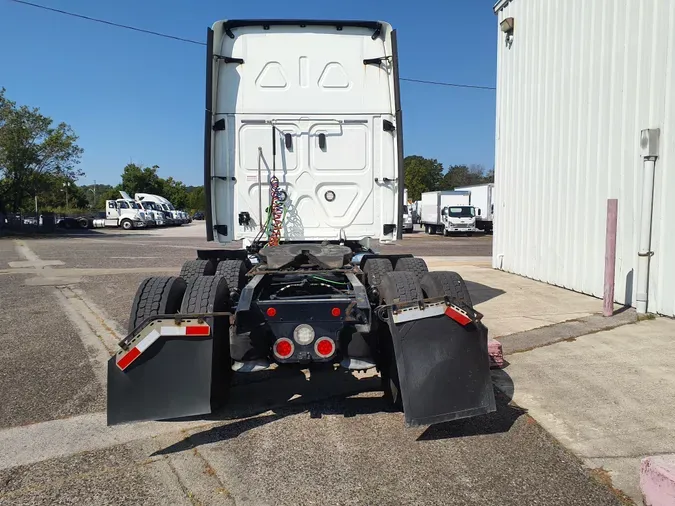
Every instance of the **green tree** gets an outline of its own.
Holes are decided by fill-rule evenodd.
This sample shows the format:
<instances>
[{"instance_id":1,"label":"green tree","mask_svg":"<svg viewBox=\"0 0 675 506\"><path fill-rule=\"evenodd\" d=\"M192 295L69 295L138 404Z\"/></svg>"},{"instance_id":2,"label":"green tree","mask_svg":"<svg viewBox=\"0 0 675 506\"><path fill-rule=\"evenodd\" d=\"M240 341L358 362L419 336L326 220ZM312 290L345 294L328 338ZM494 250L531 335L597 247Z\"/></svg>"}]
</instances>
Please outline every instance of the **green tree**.
<instances>
[{"instance_id":1,"label":"green tree","mask_svg":"<svg viewBox=\"0 0 675 506\"><path fill-rule=\"evenodd\" d=\"M157 173L159 166L155 165L151 167L146 167L133 163L129 163L124 167L122 177L122 188L133 197L137 193L141 193L162 194L164 183Z\"/></svg>"},{"instance_id":2,"label":"green tree","mask_svg":"<svg viewBox=\"0 0 675 506\"><path fill-rule=\"evenodd\" d=\"M482 165L474 164L469 166L463 165L452 165L444 175L441 185L441 189L446 190L451 190L460 187L481 184L494 181L493 172L490 175L485 173L485 169Z\"/></svg>"},{"instance_id":3,"label":"green tree","mask_svg":"<svg viewBox=\"0 0 675 506\"><path fill-rule=\"evenodd\" d=\"M206 203L205 192L203 186L199 186L195 187L188 187L188 200L187 207L191 212L200 211L198 210L205 211Z\"/></svg>"},{"instance_id":4,"label":"green tree","mask_svg":"<svg viewBox=\"0 0 675 506\"><path fill-rule=\"evenodd\" d=\"M165 180L162 180L163 184L162 183L163 191L159 194L167 199L178 209L183 209L187 206L188 200L188 193L186 185L180 181L177 181L170 177Z\"/></svg>"},{"instance_id":5,"label":"green tree","mask_svg":"<svg viewBox=\"0 0 675 506\"><path fill-rule=\"evenodd\" d=\"M76 167L83 151L76 143L78 138L69 125L63 123L53 126L53 119L40 113L39 109L19 105L5 97L5 88L0 90L0 192L0 201L10 204L14 211L19 211L23 208L31 208L34 198L53 187L55 176L63 181L74 181L84 173Z\"/></svg>"},{"instance_id":6,"label":"green tree","mask_svg":"<svg viewBox=\"0 0 675 506\"><path fill-rule=\"evenodd\" d=\"M405 187L408 191L408 197L414 201L420 199L422 193L429 191L434 191L438 189L442 179L443 166L435 159L429 159L416 155L411 155L404 158L405 174Z\"/></svg>"}]
</instances>

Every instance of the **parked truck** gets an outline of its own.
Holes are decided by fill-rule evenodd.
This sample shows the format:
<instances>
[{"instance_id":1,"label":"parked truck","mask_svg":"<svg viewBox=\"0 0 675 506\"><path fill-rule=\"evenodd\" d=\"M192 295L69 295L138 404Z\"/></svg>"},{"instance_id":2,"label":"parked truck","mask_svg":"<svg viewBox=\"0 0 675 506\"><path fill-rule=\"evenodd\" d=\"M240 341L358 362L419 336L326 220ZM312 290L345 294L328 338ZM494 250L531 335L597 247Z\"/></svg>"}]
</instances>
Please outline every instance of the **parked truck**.
<instances>
[{"instance_id":1,"label":"parked truck","mask_svg":"<svg viewBox=\"0 0 675 506\"><path fill-rule=\"evenodd\" d=\"M412 233L414 228L413 211L408 198L408 194L407 189L404 189L404 193L402 215L402 222L403 232Z\"/></svg>"},{"instance_id":2,"label":"parked truck","mask_svg":"<svg viewBox=\"0 0 675 506\"><path fill-rule=\"evenodd\" d=\"M149 224L145 213L135 201L121 198L116 200L106 200L105 219L93 219L93 225L95 228L102 227L120 227L126 230L131 230L137 228L147 228Z\"/></svg>"},{"instance_id":3,"label":"parked truck","mask_svg":"<svg viewBox=\"0 0 675 506\"><path fill-rule=\"evenodd\" d=\"M465 233L469 235L476 231L476 223L475 210L470 204L470 192L466 191L435 191L422 193L422 224L427 234L435 234L440 233L447 236L453 233Z\"/></svg>"},{"instance_id":4,"label":"parked truck","mask_svg":"<svg viewBox=\"0 0 675 506\"><path fill-rule=\"evenodd\" d=\"M476 209L476 229L490 234L493 230L493 217L494 207L493 203L494 183L487 183L485 184L456 188L457 191L466 191L470 192L470 197L469 204Z\"/></svg>"},{"instance_id":5,"label":"parked truck","mask_svg":"<svg viewBox=\"0 0 675 506\"><path fill-rule=\"evenodd\" d=\"M131 308L128 332L108 364L107 408L108 424L202 415L225 403L232 376L291 367L310 368L318 364L345 371L376 369L380 373L385 399L404 412L407 425L431 424L495 411L487 348L487 331L460 275L452 272L429 272L423 259L407 254L381 255L371 249L371 241L395 241L401 238L403 152L396 33L389 24L380 21L228 20L217 22L207 31L204 183L207 203L205 211L207 240L225 245L241 240L242 248L198 249L195 259L184 264L179 275L147 278L139 286Z\"/></svg>"},{"instance_id":6,"label":"parked truck","mask_svg":"<svg viewBox=\"0 0 675 506\"><path fill-rule=\"evenodd\" d=\"M137 202L142 203L152 203L153 206L163 211L168 225L181 225L188 222L186 214L176 210L169 200L161 196L147 193L136 193L134 197Z\"/></svg>"},{"instance_id":7,"label":"parked truck","mask_svg":"<svg viewBox=\"0 0 675 506\"><path fill-rule=\"evenodd\" d=\"M119 191L121 197L129 203L136 203L144 212L147 226L163 226L166 224L165 220L165 216L163 212L159 210L150 202L136 201L129 196L129 194L124 191Z\"/></svg>"}]
</instances>

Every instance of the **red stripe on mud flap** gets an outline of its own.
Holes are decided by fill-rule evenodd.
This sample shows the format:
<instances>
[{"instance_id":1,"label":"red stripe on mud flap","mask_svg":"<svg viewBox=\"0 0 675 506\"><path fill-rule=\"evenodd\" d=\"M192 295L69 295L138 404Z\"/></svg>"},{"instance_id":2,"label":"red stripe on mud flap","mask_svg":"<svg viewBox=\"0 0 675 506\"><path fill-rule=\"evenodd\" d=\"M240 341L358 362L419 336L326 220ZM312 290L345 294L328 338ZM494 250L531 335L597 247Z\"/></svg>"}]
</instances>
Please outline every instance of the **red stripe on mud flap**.
<instances>
[{"instance_id":1,"label":"red stripe on mud flap","mask_svg":"<svg viewBox=\"0 0 675 506\"><path fill-rule=\"evenodd\" d=\"M199 325L197 326L186 326L186 336L210 336L210 325Z\"/></svg>"},{"instance_id":2,"label":"red stripe on mud flap","mask_svg":"<svg viewBox=\"0 0 675 506\"><path fill-rule=\"evenodd\" d=\"M445 315L459 323L464 326L472 322L471 318L466 314L456 309L449 305L445 311Z\"/></svg>"},{"instance_id":3,"label":"red stripe on mud flap","mask_svg":"<svg viewBox=\"0 0 675 506\"><path fill-rule=\"evenodd\" d=\"M128 351L117 363L117 366L123 371L142 353L135 347Z\"/></svg>"}]
</instances>

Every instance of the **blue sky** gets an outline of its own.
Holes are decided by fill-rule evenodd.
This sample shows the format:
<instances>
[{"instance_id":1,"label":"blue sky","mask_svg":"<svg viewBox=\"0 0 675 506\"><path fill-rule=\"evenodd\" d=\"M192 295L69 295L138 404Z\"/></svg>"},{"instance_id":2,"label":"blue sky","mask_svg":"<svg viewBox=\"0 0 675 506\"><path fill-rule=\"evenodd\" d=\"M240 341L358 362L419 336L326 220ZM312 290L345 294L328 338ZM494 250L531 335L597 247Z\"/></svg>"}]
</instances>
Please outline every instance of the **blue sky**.
<instances>
[{"instance_id":1,"label":"blue sky","mask_svg":"<svg viewBox=\"0 0 675 506\"><path fill-rule=\"evenodd\" d=\"M118 183L123 166L130 161L160 166L160 176L172 176L192 185L202 184L204 77L204 47L197 46L98 24L0 0L0 87L5 86L9 98L20 103L39 107L46 114L75 128L85 152L80 166L87 174L80 183ZM342 0L338 2L323 2L315 0L230 2L219 0L31 0L50 7L201 41L205 40L206 28L219 19L263 18L371 19L388 21L398 30L401 77L494 86L496 73L497 28L491 0L426 0L408 1ZM405 153L436 158L445 165L478 163L493 168L495 91L461 89L403 82L401 86L404 113Z\"/></svg>"}]
</instances>

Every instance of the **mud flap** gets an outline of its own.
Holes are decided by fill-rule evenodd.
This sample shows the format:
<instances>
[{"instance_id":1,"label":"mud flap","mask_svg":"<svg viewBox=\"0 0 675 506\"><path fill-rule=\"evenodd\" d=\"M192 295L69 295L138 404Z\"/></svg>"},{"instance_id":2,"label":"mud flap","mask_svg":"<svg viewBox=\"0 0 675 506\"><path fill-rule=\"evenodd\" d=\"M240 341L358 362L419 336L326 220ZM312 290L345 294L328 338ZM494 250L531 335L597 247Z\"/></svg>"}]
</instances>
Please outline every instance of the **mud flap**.
<instances>
[{"instance_id":1,"label":"mud flap","mask_svg":"<svg viewBox=\"0 0 675 506\"><path fill-rule=\"evenodd\" d=\"M461 324L444 313L403 322L397 318L389 307L388 325L392 336L403 404L406 425L411 426L425 425L471 417L496 411L493 388L490 374L487 344L487 328L474 318Z\"/></svg>"},{"instance_id":2,"label":"mud flap","mask_svg":"<svg viewBox=\"0 0 675 506\"><path fill-rule=\"evenodd\" d=\"M224 383L218 372L229 368L229 363L223 363L219 340L209 334L209 325L191 325L190 320L177 325L173 320L156 320L141 330L139 334L127 338L126 347L108 361L107 416L108 426L135 421L157 420L207 414L217 407L223 399Z\"/></svg>"}]
</instances>

